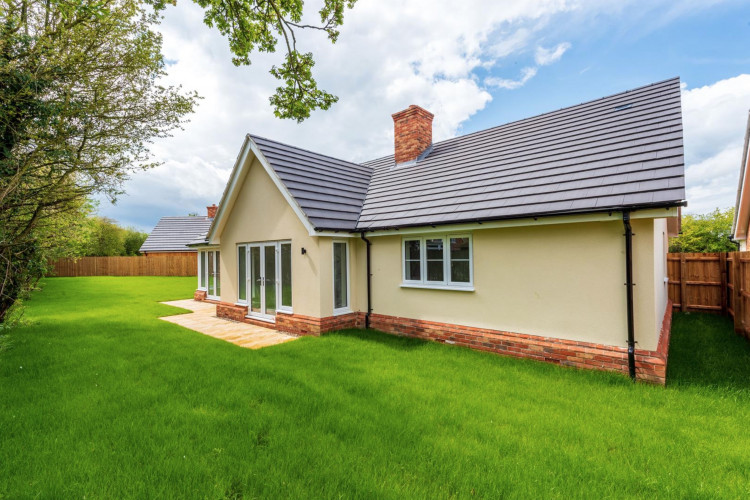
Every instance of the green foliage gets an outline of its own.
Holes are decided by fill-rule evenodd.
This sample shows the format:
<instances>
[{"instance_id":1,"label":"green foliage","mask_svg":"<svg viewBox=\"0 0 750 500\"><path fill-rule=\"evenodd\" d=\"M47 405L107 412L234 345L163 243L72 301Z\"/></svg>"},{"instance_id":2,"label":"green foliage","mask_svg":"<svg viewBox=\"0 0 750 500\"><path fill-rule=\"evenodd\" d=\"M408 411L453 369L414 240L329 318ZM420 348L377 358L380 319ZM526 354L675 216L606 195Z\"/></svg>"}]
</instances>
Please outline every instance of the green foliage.
<instances>
[{"instance_id":1,"label":"green foliage","mask_svg":"<svg viewBox=\"0 0 750 500\"><path fill-rule=\"evenodd\" d=\"M93 256L132 256L139 255L139 250L148 235L131 227L125 228L118 225L116 221L105 217L96 216L88 219L83 230L84 234L80 241L80 246L72 255Z\"/></svg>"},{"instance_id":2,"label":"green foliage","mask_svg":"<svg viewBox=\"0 0 750 500\"><path fill-rule=\"evenodd\" d=\"M722 210L717 209L712 212L698 215L683 215L682 220L682 228L680 236L671 239L669 248L669 252L726 252L738 250L737 244L731 241L731 233L734 208Z\"/></svg>"},{"instance_id":3,"label":"green foliage","mask_svg":"<svg viewBox=\"0 0 750 500\"><path fill-rule=\"evenodd\" d=\"M156 318L183 311L158 302L193 296L195 278L95 277L49 279L27 304L27 325L11 333L13 349L0 354L0 492L7 498L364 498L392 499L497 498L747 498L750 403L750 344L733 334L731 321L715 315L675 315L667 388L631 383L624 375L578 370L373 332L351 331L297 340L261 350L244 349Z\"/></svg>"},{"instance_id":4,"label":"green foliage","mask_svg":"<svg viewBox=\"0 0 750 500\"><path fill-rule=\"evenodd\" d=\"M353 7L357 0L325 0L319 12L320 24L302 24L304 2L300 0L193 0L205 10L204 21L206 25L216 28L228 38L234 65L250 65L250 55L253 51L274 53L281 39L287 51L281 67L273 66L269 72L283 83L269 99L277 117L293 119L300 122L309 117L311 112L316 109L328 110L339 98L319 88L311 73L314 63L313 54L298 52L296 32L302 30L318 30L324 32L332 44L336 42L340 33L339 28L343 23L345 9Z\"/></svg>"},{"instance_id":5,"label":"green foliage","mask_svg":"<svg viewBox=\"0 0 750 500\"><path fill-rule=\"evenodd\" d=\"M131 171L154 166L148 146L156 138L166 137L181 125L183 117L192 111L197 97L178 88L159 85L159 78L165 75L160 34L153 29L159 20L157 13L145 10L142 0L2 0L0 12L0 320L2 324L10 307L32 289L37 279L45 273L48 260L64 255L77 254L84 245L86 217L91 208L86 200L96 192L114 200Z\"/></svg>"},{"instance_id":6,"label":"green foliage","mask_svg":"<svg viewBox=\"0 0 750 500\"><path fill-rule=\"evenodd\" d=\"M148 236L148 233L138 231L134 228L130 227L125 229L123 255L132 256L140 255L139 249L143 244Z\"/></svg>"},{"instance_id":7,"label":"green foliage","mask_svg":"<svg viewBox=\"0 0 750 500\"><path fill-rule=\"evenodd\" d=\"M116 256L123 255L124 247L124 229L118 226L113 220L103 217L98 217L94 219L93 228L90 237L88 248L86 252L86 256Z\"/></svg>"}]
</instances>

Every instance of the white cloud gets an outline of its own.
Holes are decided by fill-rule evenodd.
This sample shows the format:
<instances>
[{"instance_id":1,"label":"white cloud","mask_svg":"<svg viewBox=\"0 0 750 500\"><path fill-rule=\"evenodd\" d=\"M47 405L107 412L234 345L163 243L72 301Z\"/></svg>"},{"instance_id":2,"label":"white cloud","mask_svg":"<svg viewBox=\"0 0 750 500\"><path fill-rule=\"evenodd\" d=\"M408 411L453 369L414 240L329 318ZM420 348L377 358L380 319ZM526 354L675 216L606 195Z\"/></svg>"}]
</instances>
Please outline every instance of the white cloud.
<instances>
[{"instance_id":1,"label":"white cloud","mask_svg":"<svg viewBox=\"0 0 750 500\"><path fill-rule=\"evenodd\" d=\"M526 67L521 70L521 77L517 80L494 77L485 78L484 83L489 87L493 87L513 90L521 87L537 74L537 67Z\"/></svg>"},{"instance_id":2,"label":"white cloud","mask_svg":"<svg viewBox=\"0 0 750 500\"><path fill-rule=\"evenodd\" d=\"M538 46L535 53L535 61L539 66L543 66L551 64L559 60L563 55L571 46L569 42L564 42L551 49L546 49L541 46Z\"/></svg>"},{"instance_id":3,"label":"white cloud","mask_svg":"<svg viewBox=\"0 0 750 500\"><path fill-rule=\"evenodd\" d=\"M558 60L569 47L568 41L544 50L539 44L553 36L549 29L589 22L600 12L606 12L621 25L622 4L601 3L593 0L507 0L502 2L435 0L359 0L353 10L347 12L339 41L333 46L319 31L300 34L300 47L313 52L317 63L313 71L320 86L341 98L329 111L317 112L303 124L275 119L268 101L278 83L268 73L269 67L280 60L281 54L252 54L253 66L233 67L226 39L202 23L203 10L189 1L167 9L163 25L164 55L171 63L165 82L196 90L204 97L185 130L154 144L155 155L164 165L148 172L136 174L126 186L127 193L115 208L102 203L103 214L148 230L160 216L202 211L206 204L218 202L245 134L250 132L356 162L388 154L393 148L393 126L390 114L416 103L435 113L434 138L440 140L460 133L462 125L492 100L492 90L518 88L535 76L537 69L530 61L516 80L505 74L505 61L509 56L532 57L540 66ZM317 11L315 4L305 4L312 21ZM554 22L555 16L569 16L568 23Z\"/></svg>"},{"instance_id":4,"label":"white cloud","mask_svg":"<svg viewBox=\"0 0 750 500\"><path fill-rule=\"evenodd\" d=\"M686 165L686 179L688 207L687 212L694 213L702 213L718 208L725 208L734 206L745 133L750 105L750 74L744 74L701 87L683 90L683 117Z\"/></svg>"}]
</instances>

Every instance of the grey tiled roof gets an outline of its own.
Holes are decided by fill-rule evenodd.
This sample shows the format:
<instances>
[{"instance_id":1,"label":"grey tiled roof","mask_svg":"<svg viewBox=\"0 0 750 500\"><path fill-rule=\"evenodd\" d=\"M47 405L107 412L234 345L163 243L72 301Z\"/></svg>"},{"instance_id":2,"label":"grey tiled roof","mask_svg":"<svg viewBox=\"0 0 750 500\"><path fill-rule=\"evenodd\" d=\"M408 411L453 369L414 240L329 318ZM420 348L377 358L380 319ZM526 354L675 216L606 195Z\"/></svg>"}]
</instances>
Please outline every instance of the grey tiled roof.
<instances>
[{"instance_id":1,"label":"grey tiled roof","mask_svg":"<svg viewBox=\"0 0 750 500\"><path fill-rule=\"evenodd\" d=\"M435 143L431 152L414 165L394 168L393 155L364 164L375 168L356 229L361 230L525 217L553 214L579 213L649 206L673 206L685 200L683 145L679 78L670 80L467 135Z\"/></svg>"},{"instance_id":2,"label":"grey tiled roof","mask_svg":"<svg viewBox=\"0 0 750 500\"><path fill-rule=\"evenodd\" d=\"M198 239L204 239L213 219L203 216L169 216L161 218L141 247L139 252L182 252L195 251L195 249L187 247L186 245Z\"/></svg>"},{"instance_id":3,"label":"grey tiled roof","mask_svg":"<svg viewBox=\"0 0 750 500\"><path fill-rule=\"evenodd\" d=\"M250 136L316 229L353 231L593 212L634 208L675 206L683 203L685 196L680 81L675 78L647 86L474 133L434 143L430 152L414 164L395 167L393 155L361 164L344 161L256 136Z\"/></svg>"},{"instance_id":4,"label":"grey tiled roof","mask_svg":"<svg viewBox=\"0 0 750 500\"><path fill-rule=\"evenodd\" d=\"M275 172L300 206L315 229L340 230L354 230L367 190L372 171L369 167L319 154L256 136L250 135Z\"/></svg>"}]
</instances>

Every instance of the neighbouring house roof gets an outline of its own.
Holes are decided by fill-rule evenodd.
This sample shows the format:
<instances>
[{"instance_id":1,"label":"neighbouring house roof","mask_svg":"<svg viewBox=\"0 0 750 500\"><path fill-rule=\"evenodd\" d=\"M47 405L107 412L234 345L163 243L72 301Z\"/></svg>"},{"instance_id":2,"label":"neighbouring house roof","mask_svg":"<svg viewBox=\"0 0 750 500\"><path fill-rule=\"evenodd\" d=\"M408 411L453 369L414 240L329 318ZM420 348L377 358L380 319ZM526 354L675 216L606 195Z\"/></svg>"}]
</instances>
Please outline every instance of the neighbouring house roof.
<instances>
[{"instance_id":1,"label":"neighbouring house roof","mask_svg":"<svg viewBox=\"0 0 750 500\"><path fill-rule=\"evenodd\" d=\"M743 152L741 160L740 171L733 223L732 232L734 239L741 240L747 239L748 225L750 221L750 177L747 173L747 170L750 166L750 114L749 112L745 136Z\"/></svg>"},{"instance_id":2,"label":"neighbouring house roof","mask_svg":"<svg viewBox=\"0 0 750 500\"><path fill-rule=\"evenodd\" d=\"M308 226L317 231L357 231L584 213L681 206L685 205L684 165L680 81L675 78L592 101L459 137L437 142L415 162L396 166L392 155L360 164L344 161L252 135L248 136L243 150L253 150L285 194ZM241 178L241 153L223 197L228 198L237 178Z\"/></svg>"},{"instance_id":3,"label":"neighbouring house roof","mask_svg":"<svg viewBox=\"0 0 750 500\"><path fill-rule=\"evenodd\" d=\"M369 167L319 154L253 135L249 135L315 228L338 230L350 230L354 228L362 208L372 171Z\"/></svg>"},{"instance_id":4,"label":"neighbouring house roof","mask_svg":"<svg viewBox=\"0 0 750 500\"><path fill-rule=\"evenodd\" d=\"M161 218L141 247L139 251L142 253L147 252L184 252L195 251L195 249L188 247L188 244L200 239L204 239L213 219L205 216L169 216Z\"/></svg>"}]
</instances>

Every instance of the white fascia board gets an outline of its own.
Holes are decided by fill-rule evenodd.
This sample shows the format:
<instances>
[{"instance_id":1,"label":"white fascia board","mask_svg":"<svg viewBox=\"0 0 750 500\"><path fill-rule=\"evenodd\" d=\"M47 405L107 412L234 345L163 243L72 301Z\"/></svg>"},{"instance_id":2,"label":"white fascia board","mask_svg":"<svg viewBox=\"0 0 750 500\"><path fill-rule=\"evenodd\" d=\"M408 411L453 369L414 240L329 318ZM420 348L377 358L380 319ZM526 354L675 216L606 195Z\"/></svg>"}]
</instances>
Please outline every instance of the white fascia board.
<instances>
[{"instance_id":1,"label":"white fascia board","mask_svg":"<svg viewBox=\"0 0 750 500\"><path fill-rule=\"evenodd\" d=\"M411 227L399 229L379 230L365 233L367 237L373 237L395 235L403 235L463 232L477 230L516 227L539 226L547 225L622 220L622 212L613 211L608 212L559 216L551 216L534 218L514 219L476 223ZM678 213L678 207L631 211L631 219L660 218L676 217Z\"/></svg>"},{"instance_id":2,"label":"white fascia board","mask_svg":"<svg viewBox=\"0 0 750 500\"><path fill-rule=\"evenodd\" d=\"M746 194L743 187L747 182L746 176L747 174L747 168L750 163L750 113L749 113L742 156L741 161L739 181L737 197L733 220L732 231L733 238L737 240L743 240L747 238L747 225L746 221L739 221L742 209L745 205L745 200Z\"/></svg>"}]
</instances>

